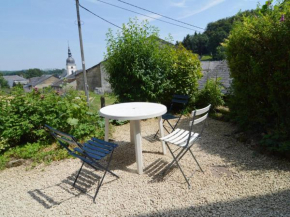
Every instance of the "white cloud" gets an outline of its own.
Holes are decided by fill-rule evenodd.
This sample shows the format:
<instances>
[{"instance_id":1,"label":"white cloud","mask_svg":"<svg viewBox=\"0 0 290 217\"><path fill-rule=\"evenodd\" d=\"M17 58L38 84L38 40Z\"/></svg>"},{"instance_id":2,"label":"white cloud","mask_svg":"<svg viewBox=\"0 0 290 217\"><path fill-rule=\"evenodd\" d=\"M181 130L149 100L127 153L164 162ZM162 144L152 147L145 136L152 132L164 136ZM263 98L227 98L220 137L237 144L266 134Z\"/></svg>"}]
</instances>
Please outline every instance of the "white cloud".
<instances>
[{"instance_id":1,"label":"white cloud","mask_svg":"<svg viewBox=\"0 0 290 217\"><path fill-rule=\"evenodd\" d=\"M209 3L203 6L203 7L199 9L194 11L188 12L179 18L180 19L186 18L202 12L208 10L208 9L217 5L225 1L226 0L212 0L208 2Z\"/></svg>"},{"instance_id":2,"label":"white cloud","mask_svg":"<svg viewBox=\"0 0 290 217\"><path fill-rule=\"evenodd\" d=\"M186 0L183 0L179 2L170 2L170 6L182 8L185 8L186 7L185 2L186 4Z\"/></svg>"}]
</instances>

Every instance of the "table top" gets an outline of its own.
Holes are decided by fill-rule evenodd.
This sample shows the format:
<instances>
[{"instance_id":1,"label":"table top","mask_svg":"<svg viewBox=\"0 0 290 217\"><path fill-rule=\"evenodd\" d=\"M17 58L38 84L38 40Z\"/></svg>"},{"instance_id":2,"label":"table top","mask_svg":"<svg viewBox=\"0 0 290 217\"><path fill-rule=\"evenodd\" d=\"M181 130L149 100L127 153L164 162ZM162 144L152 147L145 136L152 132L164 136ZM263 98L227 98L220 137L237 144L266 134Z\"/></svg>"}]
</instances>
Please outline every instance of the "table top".
<instances>
[{"instance_id":1,"label":"table top","mask_svg":"<svg viewBox=\"0 0 290 217\"><path fill-rule=\"evenodd\" d=\"M166 113L167 109L165 105L155 103L141 102L132 102L130 103L123 103L111 105L104 107L100 109L99 114L103 117L111 119L122 120L138 120L156 117L160 116Z\"/></svg>"}]
</instances>

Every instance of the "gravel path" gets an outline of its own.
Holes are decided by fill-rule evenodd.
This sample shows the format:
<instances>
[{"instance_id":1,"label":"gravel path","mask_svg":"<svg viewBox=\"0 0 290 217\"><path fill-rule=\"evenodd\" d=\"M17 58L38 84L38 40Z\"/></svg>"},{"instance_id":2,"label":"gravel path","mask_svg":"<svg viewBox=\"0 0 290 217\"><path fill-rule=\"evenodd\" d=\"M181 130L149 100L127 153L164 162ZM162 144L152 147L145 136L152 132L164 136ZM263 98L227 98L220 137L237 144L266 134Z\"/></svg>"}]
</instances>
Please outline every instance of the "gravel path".
<instances>
[{"instance_id":1,"label":"gravel path","mask_svg":"<svg viewBox=\"0 0 290 217\"><path fill-rule=\"evenodd\" d=\"M0 217L23 216L142 216L264 216L290 216L290 163L284 161L271 158L257 154L244 145L236 141L232 133L235 129L231 124L210 119L202 139L194 146L193 150L205 173L200 172L189 154L181 163L187 174L196 171L190 181L193 188L188 188L179 170L175 168L163 178L159 173L171 159L169 153L165 156L161 154L162 149L160 142L152 140L152 136L158 128L157 119L151 119L141 122L141 131L143 135L143 154L145 170L144 175L137 175L136 169L134 145L129 144L129 124L124 125L116 128L112 138L120 145L114 155L111 169L120 176L119 180L107 174L95 205L92 200L100 173L87 168L82 173L77 185L79 189L72 188L71 184L80 166L79 160L71 159L53 163L48 166L40 165L35 169L27 170L25 166L16 167L0 172ZM187 126L188 121L185 117L181 122L181 125Z\"/></svg>"}]
</instances>

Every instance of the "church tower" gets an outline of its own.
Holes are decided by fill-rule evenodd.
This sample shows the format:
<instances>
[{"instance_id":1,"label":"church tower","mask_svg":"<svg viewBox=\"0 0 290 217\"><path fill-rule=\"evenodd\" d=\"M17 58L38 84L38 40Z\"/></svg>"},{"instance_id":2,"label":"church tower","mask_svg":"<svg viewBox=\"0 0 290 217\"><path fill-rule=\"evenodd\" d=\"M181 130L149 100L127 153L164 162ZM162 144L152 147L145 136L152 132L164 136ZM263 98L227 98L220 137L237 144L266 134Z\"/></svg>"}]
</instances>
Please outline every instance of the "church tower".
<instances>
[{"instance_id":1,"label":"church tower","mask_svg":"<svg viewBox=\"0 0 290 217\"><path fill-rule=\"evenodd\" d=\"M72 56L69 46L68 49L68 57L66 61L66 65L67 73L66 77L76 72L77 70L76 66L75 61L72 57Z\"/></svg>"}]
</instances>

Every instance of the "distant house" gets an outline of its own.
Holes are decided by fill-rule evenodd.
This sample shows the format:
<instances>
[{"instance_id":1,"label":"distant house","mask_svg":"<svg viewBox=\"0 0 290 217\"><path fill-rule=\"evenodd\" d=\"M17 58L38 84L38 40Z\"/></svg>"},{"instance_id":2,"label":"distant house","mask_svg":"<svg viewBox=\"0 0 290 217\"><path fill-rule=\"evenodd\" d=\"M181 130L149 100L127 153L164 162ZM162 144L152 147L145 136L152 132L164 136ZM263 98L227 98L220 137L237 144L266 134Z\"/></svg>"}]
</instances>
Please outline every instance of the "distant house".
<instances>
[{"instance_id":1,"label":"distant house","mask_svg":"<svg viewBox=\"0 0 290 217\"><path fill-rule=\"evenodd\" d=\"M205 86L207 80L210 79L214 78L214 79L218 78L222 79L220 81L222 85L224 88L225 89L221 91L224 93L226 93L231 85L232 78L231 80L230 75L230 71L228 65L226 61L201 61L202 71L203 77L198 81L199 87L199 89L203 89Z\"/></svg>"},{"instance_id":2,"label":"distant house","mask_svg":"<svg viewBox=\"0 0 290 217\"><path fill-rule=\"evenodd\" d=\"M28 82L28 80L20 76L16 75L13 75L9 76L3 76L3 78L7 81L9 86L10 86L10 88L16 85L17 84L26 85Z\"/></svg>"},{"instance_id":3,"label":"distant house","mask_svg":"<svg viewBox=\"0 0 290 217\"><path fill-rule=\"evenodd\" d=\"M72 74L55 82L51 85L52 88L58 91L63 91L68 89L72 89L76 90L78 88L76 88L77 86L75 73Z\"/></svg>"},{"instance_id":4,"label":"distant house","mask_svg":"<svg viewBox=\"0 0 290 217\"><path fill-rule=\"evenodd\" d=\"M51 86L54 83L60 80L60 79L56 77L53 75L41 75L43 76L39 77L30 78L30 80L29 82L25 87L29 89L36 87L40 89Z\"/></svg>"}]
</instances>

